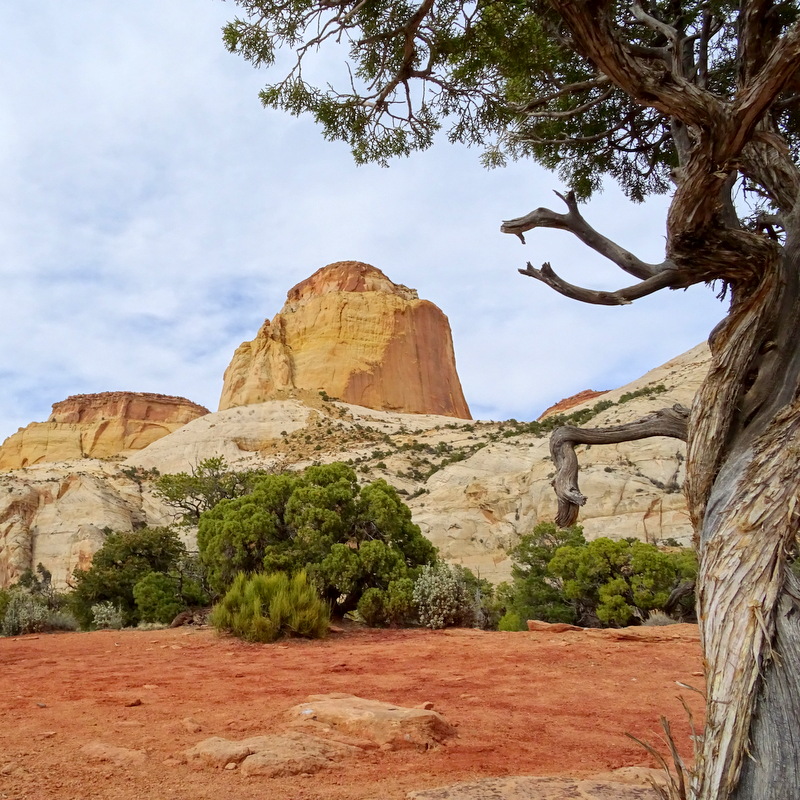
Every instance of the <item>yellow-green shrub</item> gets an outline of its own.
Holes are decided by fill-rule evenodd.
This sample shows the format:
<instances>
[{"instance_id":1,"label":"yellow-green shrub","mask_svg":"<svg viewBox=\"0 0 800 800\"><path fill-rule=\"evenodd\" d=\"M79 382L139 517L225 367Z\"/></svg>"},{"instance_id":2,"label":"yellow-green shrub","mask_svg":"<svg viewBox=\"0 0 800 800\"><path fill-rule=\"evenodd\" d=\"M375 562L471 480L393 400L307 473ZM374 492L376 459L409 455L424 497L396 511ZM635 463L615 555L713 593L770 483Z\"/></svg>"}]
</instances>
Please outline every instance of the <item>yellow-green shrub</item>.
<instances>
[{"instance_id":1,"label":"yellow-green shrub","mask_svg":"<svg viewBox=\"0 0 800 800\"><path fill-rule=\"evenodd\" d=\"M261 573L250 575L243 573L237 574L229 590L214 608L210 618L212 625L248 641L261 642L272 642L283 636L298 636L310 638L320 638L327 635L330 617L330 608L320 598L313 586L308 582L305 572L299 572L290 578L284 572L268 574Z\"/></svg>"}]
</instances>

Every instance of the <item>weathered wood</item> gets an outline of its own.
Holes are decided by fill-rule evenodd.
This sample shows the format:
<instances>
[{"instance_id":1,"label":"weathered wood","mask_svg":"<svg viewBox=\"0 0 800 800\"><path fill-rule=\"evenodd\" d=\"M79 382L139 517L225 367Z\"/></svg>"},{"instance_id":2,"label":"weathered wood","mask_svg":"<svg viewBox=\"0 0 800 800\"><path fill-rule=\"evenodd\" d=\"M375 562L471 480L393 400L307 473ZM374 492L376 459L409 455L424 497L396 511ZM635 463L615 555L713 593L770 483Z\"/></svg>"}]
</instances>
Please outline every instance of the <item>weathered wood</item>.
<instances>
[{"instance_id":1,"label":"weathered wood","mask_svg":"<svg viewBox=\"0 0 800 800\"><path fill-rule=\"evenodd\" d=\"M577 519L579 507L585 504L586 498L580 491L578 485L578 461L574 448L579 444L612 444L658 436L665 436L686 441L689 410L678 404L670 408L662 409L636 421L622 425L603 428L585 429L572 426L561 426L553 431L550 441L550 452L557 471L552 483L558 499L557 525L564 527L574 524Z\"/></svg>"}]
</instances>

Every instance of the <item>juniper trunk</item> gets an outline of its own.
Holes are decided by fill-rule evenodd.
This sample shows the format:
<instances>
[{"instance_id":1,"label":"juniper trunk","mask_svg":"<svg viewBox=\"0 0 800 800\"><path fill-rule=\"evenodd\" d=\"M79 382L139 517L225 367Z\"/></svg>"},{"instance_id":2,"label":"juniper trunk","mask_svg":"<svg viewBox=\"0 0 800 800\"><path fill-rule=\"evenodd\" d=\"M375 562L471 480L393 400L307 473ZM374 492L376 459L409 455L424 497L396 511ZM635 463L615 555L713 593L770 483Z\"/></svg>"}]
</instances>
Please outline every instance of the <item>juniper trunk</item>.
<instances>
[{"instance_id":1,"label":"juniper trunk","mask_svg":"<svg viewBox=\"0 0 800 800\"><path fill-rule=\"evenodd\" d=\"M709 374L696 399L689 422L686 493L698 538L701 571L698 582L698 608L707 679L707 721L702 743L698 743L693 795L698 800L787 800L800 792L800 585L788 566L798 533L798 477L800 473L800 291L797 230L788 230L785 246L769 259L757 286L735 291L730 314L711 336L712 361Z\"/></svg>"}]
</instances>

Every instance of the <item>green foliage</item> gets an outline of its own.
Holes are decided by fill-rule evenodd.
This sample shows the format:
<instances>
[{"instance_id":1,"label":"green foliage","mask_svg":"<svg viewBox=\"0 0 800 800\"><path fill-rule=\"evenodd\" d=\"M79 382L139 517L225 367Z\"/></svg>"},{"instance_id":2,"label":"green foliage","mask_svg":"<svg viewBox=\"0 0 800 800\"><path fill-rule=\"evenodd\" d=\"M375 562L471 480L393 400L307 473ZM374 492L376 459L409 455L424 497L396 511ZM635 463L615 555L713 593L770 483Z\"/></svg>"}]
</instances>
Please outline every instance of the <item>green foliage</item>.
<instances>
[{"instance_id":1,"label":"green foliage","mask_svg":"<svg viewBox=\"0 0 800 800\"><path fill-rule=\"evenodd\" d=\"M27 589L22 587L10 593L9 601L6 607L0 630L4 636L15 636L41 632L48 629L48 619L50 612L45 601L40 597L33 594Z\"/></svg>"},{"instance_id":2,"label":"green foliage","mask_svg":"<svg viewBox=\"0 0 800 800\"><path fill-rule=\"evenodd\" d=\"M322 0L235 0L242 13L224 28L224 45L258 67L289 64L259 94L263 105L296 115L311 114L327 139L347 142L357 162L379 161L429 147L443 127L449 141L481 146L486 166L500 166L510 158L530 157L552 170L581 198L599 189L604 175L614 178L632 199L640 201L650 193L664 193L670 189L670 173L678 164L668 115L598 78L596 65L570 47L571 37L558 13L547 2L410 4L389 0L326 2ZM704 63L694 91L707 91L716 102L727 103L736 94L739 3L655 0L647 5L648 13L678 27L691 46L692 57ZM652 53L663 47L660 30L633 18L627 1L607 4L618 42ZM780 3L760 21L763 39L776 40L798 16L794 3ZM774 123L794 152L800 137L796 104L789 103L774 111ZM715 28L710 42L703 42L712 16ZM308 82L308 74L321 75L317 85ZM287 59L286 49L295 50L296 60ZM600 13L587 7L586 15Z\"/></svg>"},{"instance_id":3,"label":"green foliage","mask_svg":"<svg viewBox=\"0 0 800 800\"><path fill-rule=\"evenodd\" d=\"M418 610L419 620L426 627L437 629L453 626L471 626L475 623L476 613L475 598L473 587L474 576L463 567L442 562L423 567L414 585L413 598Z\"/></svg>"},{"instance_id":4,"label":"green foliage","mask_svg":"<svg viewBox=\"0 0 800 800\"><path fill-rule=\"evenodd\" d=\"M92 621L94 627L101 630L112 629L121 629L124 625L124 616L119 607L115 605L112 601L108 600L93 604L90 609Z\"/></svg>"},{"instance_id":5,"label":"green foliage","mask_svg":"<svg viewBox=\"0 0 800 800\"><path fill-rule=\"evenodd\" d=\"M548 565L549 573L562 581L563 595L575 604L579 619L584 624L590 623L596 618L602 625L623 626L646 617L648 611L664 607L673 588L680 582L696 574L696 563L687 553L673 554L663 552L653 545L634 540L613 541L607 538L599 538L583 546L564 546L559 548Z\"/></svg>"},{"instance_id":6,"label":"green foliage","mask_svg":"<svg viewBox=\"0 0 800 800\"><path fill-rule=\"evenodd\" d=\"M133 588L133 594L140 621L166 624L171 622L185 607L185 602L181 599L178 579L164 573L150 572L136 582Z\"/></svg>"},{"instance_id":7,"label":"green foliage","mask_svg":"<svg viewBox=\"0 0 800 800\"><path fill-rule=\"evenodd\" d=\"M157 478L154 485L156 495L181 513L181 519L184 524L196 524L202 512L212 508L223 500L242 496L249 493L255 480L266 473L262 470L232 471L223 457L212 457L199 462L190 473L165 474Z\"/></svg>"},{"instance_id":8,"label":"green foliage","mask_svg":"<svg viewBox=\"0 0 800 800\"><path fill-rule=\"evenodd\" d=\"M518 612L514 611L507 611L500 619L496 628L500 631L522 631L528 628Z\"/></svg>"},{"instance_id":9,"label":"green foliage","mask_svg":"<svg viewBox=\"0 0 800 800\"><path fill-rule=\"evenodd\" d=\"M330 617L329 607L319 597L316 591L307 579L305 572L301 571L290 578L284 573L248 575L240 572L223 598L213 609L210 620L215 627L248 641L259 642L272 642L283 636L297 636L311 638L320 638L327 635Z\"/></svg>"},{"instance_id":10,"label":"green foliage","mask_svg":"<svg viewBox=\"0 0 800 800\"><path fill-rule=\"evenodd\" d=\"M224 501L201 515L198 532L200 556L211 589L218 594L225 593L237 573L280 572L292 573L305 569L324 597L341 613L355 609L364 591L370 588L386 591L392 582L415 577L417 567L435 560L435 549L412 522L410 510L400 499L395 489L382 479L359 488L355 472L344 463L308 467L302 474L267 475L255 480L252 493L240 498Z\"/></svg>"},{"instance_id":11,"label":"green foliage","mask_svg":"<svg viewBox=\"0 0 800 800\"><path fill-rule=\"evenodd\" d=\"M416 605L414 601L414 583L408 576L390 582L387 589L367 588L362 594L357 607L358 613L367 625L374 626L388 625L399 626L406 624L416 617Z\"/></svg>"},{"instance_id":12,"label":"green foliage","mask_svg":"<svg viewBox=\"0 0 800 800\"><path fill-rule=\"evenodd\" d=\"M134 595L134 587L140 579L152 572L172 574L177 574L185 549L176 532L170 528L145 528L137 531L109 533L102 547L95 553L89 570L76 570L74 574L75 588L69 598L73 612L83 628L89 628L94 622L92 606L107 600L120 610L125 625L132 625L139 621L139 614Z\"/></svg>"},{"instance_id":13,"label":"green foliage","mask_svg":"<svg viewBox=\"0 0 800 800\"><path fill-rule=\"evenodd\" d=\"M509 552L514 562L512 569L513 583L500 586L498 592L506 612L503 624L510 627L519 619L521 629L527 619L539 619L549 622L564 622L589 626L625 626L646 618L648 612L664 607L673 589L685 581L693 580L697 572L697 559L692 551L663 552L653 545L634 540L613 541L604 537L587 543L579 526L560 531L553 523L539 523L531 534L522 537L518 545ZM685 613L690 613L694 598L690 595Z\"/></svg>"},{"instance_id":14,"label":"green foliage","mask_svg":"<svg viewBox=\"0 0 800 800\"><path fill-rule=\"evenodd\" d=\"M6 589L0 589L0 630L2 630L2 626L6 611L11 599L11 593Z\"/></svg>"},{"instance_id":15,"label":"green foliage","mask_svg":"<svg viewBox=\"0 0 800 800\"><path fill-rule=\"evenodd\" d=\"M573 624L577 621L575 604L563 594L561 581L548 571L548 565L559 548L566 545L578 547L586 546L582 528L576 525L566 529L558 529L553 522L538 523L532 533L522 536L518 544L508 552L513 560L511 585L506 584L500 587L498 592L507 611L516 614L523 623L529 619L535 619L551 622L564 622Z\"/></svg>"}]
</instances>

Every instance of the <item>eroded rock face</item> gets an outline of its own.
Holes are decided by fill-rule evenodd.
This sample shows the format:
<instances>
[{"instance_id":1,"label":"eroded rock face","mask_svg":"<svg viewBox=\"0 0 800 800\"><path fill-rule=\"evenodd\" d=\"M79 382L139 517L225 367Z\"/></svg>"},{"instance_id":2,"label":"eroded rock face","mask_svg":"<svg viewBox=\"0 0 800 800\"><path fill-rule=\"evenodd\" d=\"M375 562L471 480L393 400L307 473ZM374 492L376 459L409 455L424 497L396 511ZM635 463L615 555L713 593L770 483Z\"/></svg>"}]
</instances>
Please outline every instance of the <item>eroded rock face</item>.
<instances>
[{"instance_id":1,"label":"eroded rock face","mask_svg":"<svg viewBox=\"0 0 800 800\"><path fill-rule=\"evenodd\" d=\"M470 419L470 413L458 379L448 318L433 304L419 298L415 290L393 283L379 269L360 262L348 261L328 265L290 290L281 313L266 321L253 341L243 343L236 351L224 377L219 410L290 396L294 390L324 392L343 401L371 408L417 414L435 414Z\"/></svg>"},{"instance_id":2,"label":"eroded rock face","mask_svg":"<svg viewBox=\"0 0 800 800\"><path fill-rule=\"evenodd\" d=\"M178 429L188 422L208 413L208 409L182 398L150 393L122 392L105 392L96 394L75 395L53 405L49 419L43 423L32 423L6 439L0 448L0 470L13 470L45 462L57 462L80 458L102 458L142 449L158 439Z\"/></svg>"}]
</instances>

